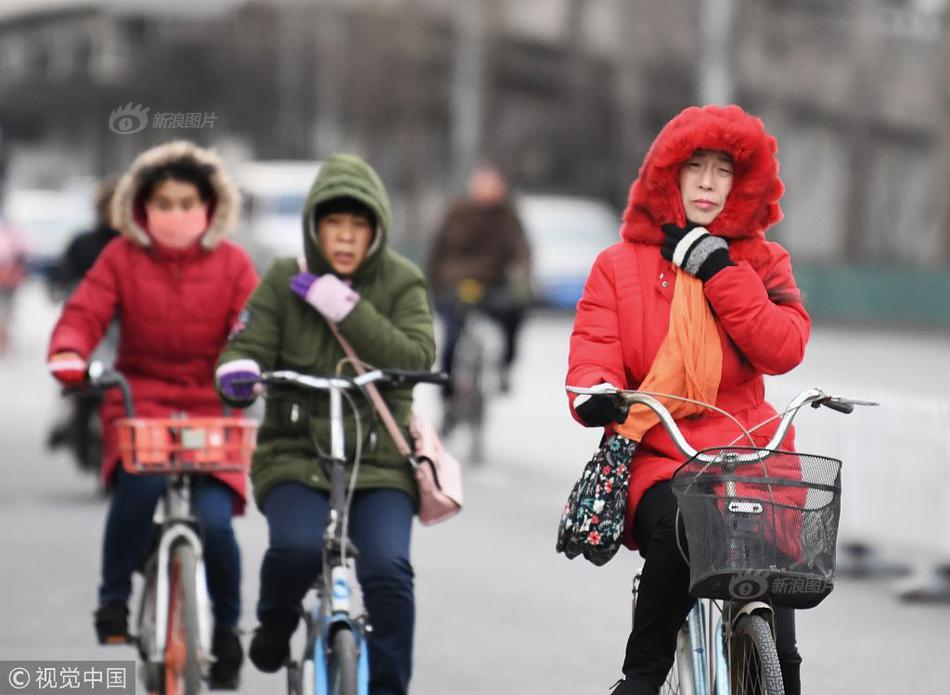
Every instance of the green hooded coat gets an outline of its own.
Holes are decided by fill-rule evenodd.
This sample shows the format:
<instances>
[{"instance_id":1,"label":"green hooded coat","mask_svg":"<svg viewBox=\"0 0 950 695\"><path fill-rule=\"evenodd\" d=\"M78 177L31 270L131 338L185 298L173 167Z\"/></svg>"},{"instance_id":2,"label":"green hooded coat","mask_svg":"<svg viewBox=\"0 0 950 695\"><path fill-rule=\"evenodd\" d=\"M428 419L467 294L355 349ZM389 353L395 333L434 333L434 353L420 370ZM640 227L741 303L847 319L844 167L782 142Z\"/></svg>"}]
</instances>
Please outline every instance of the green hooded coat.
<instances>
[{"instance_id":1,"label":"green hooded coat","mask_svg":"<svg viewBox=\"0 0 950 695\"><path fill-rule=\"evenodd\" d=\"M430 369L435 355L433 324L425 279L418 267L386 246L391 223L390 205L383 184L370 166L354 155L334 155L324 162L308 196L303 213L304 249L308 271L316 275L334 272L328 260L320 253L316 240L315 207L334 198L351 197L364 203L376 214L376 233L365 260L349 279L361 299L337 327L363 361L380 368ZM235 332L217 364L239 359L254 359L264 371L286 369L317 376L332 375L345 355L322 315L289 289L291 278L300 271L297 258L276 258L244 309L242 325ZM329 490L329 480L318 459L318 450L330 454L328 394L270 386L250 476L258 506L275 483L297 481L319 490ZM369 401L360 392L351 392L359 409L363 435L361 464L356 489L385 487L403 490L418 499L413 471L378 420ZM407 432L412 407L412 388L384 388L380 389L398 424ZM346 454L352 462L357 434L351 410L344 399Z\"/></svg>"}]
</instances>

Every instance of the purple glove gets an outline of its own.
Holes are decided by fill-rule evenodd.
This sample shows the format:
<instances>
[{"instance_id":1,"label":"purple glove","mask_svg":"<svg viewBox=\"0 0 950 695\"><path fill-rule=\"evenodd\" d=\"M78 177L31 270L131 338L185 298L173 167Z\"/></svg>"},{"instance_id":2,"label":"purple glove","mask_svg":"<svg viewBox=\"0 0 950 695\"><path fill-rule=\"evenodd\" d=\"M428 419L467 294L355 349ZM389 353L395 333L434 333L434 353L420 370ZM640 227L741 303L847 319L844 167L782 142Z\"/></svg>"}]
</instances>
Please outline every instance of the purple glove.
<instances>
[{"instance_id":1,"label":"purple glove","mask_svg":"<svg viewBox=\"0 0 950 695\"><path fill-rule=\"evenodd\" d=\"M239 359L224 363L217 368L216 375L219 391L227 400L243 404L250 404L262 391L262 386L255 381L260 379L261 373L259 365L252 359Z\"/></svg>"},{"instance_id":2,"label":"purple glove","mask_svg":"<svg viewBox=\"0 0 950 695\"><path fill-rule=\"evenodd\" d=\"M348 284L331 274L325 274L319 277L303 272L291 277L290 289L323 315L326 319L335 323L340 321L347 316L360 299L360 295L351 288Z\"/></svg>"}]
</instances>

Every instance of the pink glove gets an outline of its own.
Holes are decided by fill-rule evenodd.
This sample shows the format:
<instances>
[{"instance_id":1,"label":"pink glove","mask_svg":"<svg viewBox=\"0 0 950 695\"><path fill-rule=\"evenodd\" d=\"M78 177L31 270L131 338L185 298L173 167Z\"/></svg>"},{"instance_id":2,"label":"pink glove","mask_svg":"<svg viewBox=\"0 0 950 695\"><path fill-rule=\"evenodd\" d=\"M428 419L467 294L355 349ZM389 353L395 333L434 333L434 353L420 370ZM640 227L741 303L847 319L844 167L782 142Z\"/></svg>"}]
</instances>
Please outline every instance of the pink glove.
<instances>
[{"instance_id":1,"label":"pink glove","mask_svg":"<svg viewBox=\"0 0 950 695\"><path fill-rule=\"evenodd\" d=\"M317 277L309 273L299 273L291 278L290 286L291 290L322 314L327 320L337 323L347 316L360 299L360 295L356 292L346 283L334 275L328 274Z\"/></svg>"}]
</instances>

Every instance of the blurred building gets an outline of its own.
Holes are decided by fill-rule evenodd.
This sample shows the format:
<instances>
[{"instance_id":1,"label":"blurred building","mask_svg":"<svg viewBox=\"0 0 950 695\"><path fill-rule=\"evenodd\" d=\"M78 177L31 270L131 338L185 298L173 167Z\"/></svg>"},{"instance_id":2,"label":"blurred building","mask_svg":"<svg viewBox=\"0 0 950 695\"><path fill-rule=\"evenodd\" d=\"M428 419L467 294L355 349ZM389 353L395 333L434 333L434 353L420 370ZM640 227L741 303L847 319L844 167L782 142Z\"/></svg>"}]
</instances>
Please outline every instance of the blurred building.
<instances>
[{"instance_id":1,"label":"blurred building","mask_svg":"<svg viewBox=\"0 0 950 695\"><path fill-rule=\"evenodd\" d=\"M950 292L950 198L943 189L950 170L950 64L946 0L479 0L162 0L8 0L0 6L0 127L14 150L28 146L35 172L102 174L122 167L142 148L173 137L187 137L255 158L317 159L339 149L357 151L373 161L393 190L401 240L413 250L421 250L438 209L472 163L480 157L496 160L520 189L598 196L621 208L643 155L659 128L682 107L704 100L734 101L762 117L780 142L787 221L774 232L799 262L816 298L849 296L849 307L828 310L863 319L861 301L871 313L907 301L893 292L895 285L916 297ZM135 132L135 106L148 110L146 127ZM950 309L930 309L940 320L950 324Z\"/></svg>"}]
</instances>

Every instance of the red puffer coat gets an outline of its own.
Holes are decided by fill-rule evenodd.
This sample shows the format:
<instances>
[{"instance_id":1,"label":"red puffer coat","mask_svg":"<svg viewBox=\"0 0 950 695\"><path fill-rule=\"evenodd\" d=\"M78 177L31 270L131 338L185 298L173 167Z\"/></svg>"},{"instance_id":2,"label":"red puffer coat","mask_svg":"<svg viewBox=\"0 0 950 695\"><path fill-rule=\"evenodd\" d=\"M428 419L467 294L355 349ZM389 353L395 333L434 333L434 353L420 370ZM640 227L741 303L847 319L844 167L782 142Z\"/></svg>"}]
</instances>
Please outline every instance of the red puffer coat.
<instances>
[{"instance_id":1,"label":"red puffer coat","mask_svg":"<svg viewBox=\"0 0 950 695\"><path fill-rule=\"evenodd\" d=\"M723 349L722 375L716 405L732 414L747 428L774 416L776 410L764 400L763 374L784 374L802 362L811 326L793 277L789 255L777 243L764 241L765 229L782 218L778 200L784 188L778 178L775 140L765 132L761 122L735 107L689 108L668 124L656 139L632 188L619 243L603 251L594 264L578 307L571 343L567 384L581 387L608 381L622 388L636 388L646 376L668 330L675 277L674 267L660 255L661 224L686 222L678 184L679 167L698 148L728 151L735 161L735 180L723 212L707 227L711 233L730 239L730 254L736 265L722 270L706 283L703 290L716 318ZM649 487L670 477L684 459L661 424L648 431L634 457L631 472L625 543L633 549L633 518L638 502ZM686 438L695 449L729 445L741 434L729 419L713 411L677 422ZM753 433L757 445L764 445L776 431L775 421ZM794 436L790 431L782 447L791 450Z\"/></svg>"},{"instance_id":2,"label":"red puffer coat","mask_svg":"<svg viewBox=\"0 0 950 695\"><path fill-rule=\"evenodd\" d=\"M123 234L109 243L67 303L53 333L48 354L73 350L87 359L114 316L119 320L121 330L115 367L130 381L137 417L165 417L181 411L193 415L221 415L223 410L214 385L214 364L244 304L258 282L256 274L244 249L223 239L236 220L240 201L236 190L225 177L215 156L188 143L176 142L150 150L134 162L131 171L121 180L113 201L113 221ZM188 156L216 167L211 179L215 194L209 227L198 243L185 250L173 250L158 246L144 231L142 201L138 199L139 177L144 168ZM103 481L109 485L118 462L117 438L111 423L124 415L120 392L110 391L101 410L104 428ZM246 494L246 476L237 472L217 475L239 494L242 507Z\"/></svg>"}]
</instances>

